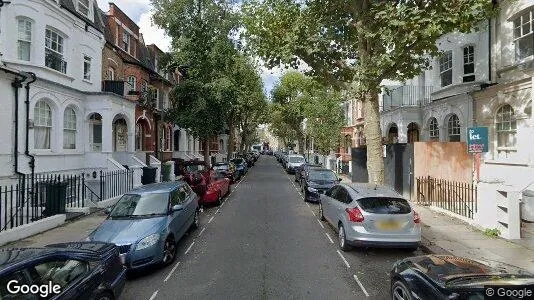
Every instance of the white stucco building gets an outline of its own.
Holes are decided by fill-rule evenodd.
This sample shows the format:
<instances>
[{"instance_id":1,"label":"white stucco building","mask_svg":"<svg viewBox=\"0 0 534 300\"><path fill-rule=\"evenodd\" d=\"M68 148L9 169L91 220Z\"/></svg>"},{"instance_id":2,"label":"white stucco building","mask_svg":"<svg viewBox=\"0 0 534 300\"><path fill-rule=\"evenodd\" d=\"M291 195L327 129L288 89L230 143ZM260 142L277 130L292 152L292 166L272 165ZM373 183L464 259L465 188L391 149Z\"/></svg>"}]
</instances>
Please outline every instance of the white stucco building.
<instances>
[{"instance_id":1,"label":"white stucco building","mask_svg":"<svg viewBox=\"0 0 534 300\"><path fill-rule=\"evenodd\" d=\"M489 50L487 25L480 24L479 30L468 34L454 33L445 35L437 41L438 48L443 52L443 56L431 59L431 68L422 72L419 76L407 81L404 85L389 85L389 90L384 93L381 100L381 124L383 137L390 143L398 142L403 143L424 140L455 141L465 141L466 127L472 126L473 120L472 98L470 92L477 90L489 81L488 72Z\"/></svg>"},{"instance_id":2,"label":"white stucco building","mask_svg":"<svg viewBox=\"0 0 534 300\"><path fill-rule=\"evenodd\" d=\"M5 68L18 71L35 73L37 80L29 85L29 115L25 112L26 88L19 88L18 112L19 124L18 129L14 127L15 111L15 91L11 84L15 77L0 71L0 82L2 106L0 124L0 178L7 179L14 175L14 135L18 132L18 152L20 173L29 173L29 156L24 154L26 133L26 118L29 118L28 134L29 154L35 156L35 172L73 172L122 169L122 164L133 165L137 163L133 157L134 149L135 103L112 93L101 92L102 72L102 52L105 42L103 31L104 24L94 0L14 0L0 8L0 64ZM113 156L120 157L122 161L118 163Z\"/></svg>"}]
</instances>

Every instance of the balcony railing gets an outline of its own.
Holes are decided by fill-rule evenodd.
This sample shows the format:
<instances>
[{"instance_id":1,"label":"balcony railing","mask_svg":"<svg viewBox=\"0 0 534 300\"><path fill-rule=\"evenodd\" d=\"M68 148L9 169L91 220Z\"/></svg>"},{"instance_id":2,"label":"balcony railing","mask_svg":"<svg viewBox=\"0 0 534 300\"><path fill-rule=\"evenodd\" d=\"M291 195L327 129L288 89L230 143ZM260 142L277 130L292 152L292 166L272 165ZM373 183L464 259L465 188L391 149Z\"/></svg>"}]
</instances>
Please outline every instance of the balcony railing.
<instances>
[{"instance_id":1,"label":"balcony railing","mask_svg":"<svg viewBox=\"0 0 534 300\"><path fill-rule=\"evenodd\" d=\"M67 61L63 60L63 56L60 54L52 51L46 48L45 53L45 63L46 67L53 69L62 73L66 74L67 65Z\"/></svg>"},{"instance_id":2,"label":"balcony railing","mask_svg":"<svg viewBox=\"0 0 534 300\"><path fill-rule=\"evenodd\" d=\"M103 83L102 87L103 91L108 92L114 93L121 96L125 96L126 94L125 82L124 81L120 81L104 80Z\"/></svg>"},{"instance_id":3,"label":"balcony railing","mask_svg":"<svg viewBox=\"0 0 534 300\"><path fill-rule=\"evenodd\" d=\"M433 86L401 86L388 91L383 95L381 111L388 111L400 107L413 107L422 106L427 104L431 102L431 94L433 91Z\"/></svg>"}]
</instances>

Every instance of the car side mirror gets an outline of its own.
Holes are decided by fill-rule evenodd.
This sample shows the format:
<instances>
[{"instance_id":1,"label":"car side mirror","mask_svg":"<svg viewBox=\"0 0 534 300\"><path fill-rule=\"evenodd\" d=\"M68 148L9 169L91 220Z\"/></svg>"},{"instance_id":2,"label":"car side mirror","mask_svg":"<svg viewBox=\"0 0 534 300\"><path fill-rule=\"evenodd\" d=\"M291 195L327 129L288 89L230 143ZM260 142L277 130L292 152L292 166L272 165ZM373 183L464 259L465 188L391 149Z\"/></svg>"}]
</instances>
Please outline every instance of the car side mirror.
<instances>
[{"instance_id":1,"label":"car side mirror","mask_svg":"<svg viewBox=\"0 0 534 300\"><path fill-rule=\"evenodd\" d=\"M338 178L337 182L338 180L338 182L342 182L343 179L342 178Z\"/></svg>"},{"instance_id":2,"label":"car side mirror","mask_svg":"<svg viewBox=\"0 0 534 300\"><path fill-rule=\"evenodd\" d=\"M172 207L172 211L174 212L176 211L180 211L184 209L183 205L175 205Z\"/></svg>"},{"instance_id":3,"label":"car side mirror","mask_svg":"<svg viewBox=\"0 0 534 300\"><path fill-rule=\"evenodd\" d=\"M104 212L105 214L109 215L111 212L112 208L110 207L109 207L105 209Z\"/></svg>"}]
</instances>

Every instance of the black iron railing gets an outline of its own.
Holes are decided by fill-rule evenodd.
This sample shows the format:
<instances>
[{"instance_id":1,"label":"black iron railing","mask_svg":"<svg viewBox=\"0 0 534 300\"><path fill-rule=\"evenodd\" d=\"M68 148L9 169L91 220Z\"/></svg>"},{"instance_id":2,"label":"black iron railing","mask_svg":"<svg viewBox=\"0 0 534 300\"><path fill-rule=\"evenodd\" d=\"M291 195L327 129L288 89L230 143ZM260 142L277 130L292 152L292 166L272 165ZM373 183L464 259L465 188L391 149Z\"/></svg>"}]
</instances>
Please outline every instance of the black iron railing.
<instances>
[{"instance_id":1,"label":"black iron railing","mask_svg":"<svg viewBox=\"0 0 534 300\"><path fill-rule=\"evenodd\" d=\"M458 182L435 178L428 176L430 177L419 177L416 179L417 197L417 203L424 205L430 205L438 207L468 218L473 219L474 215L477 211L477 189L476 184L464 182Z\"/></svg>"},{"instance_id":2,"label":"black iron railing","mask_svg":"<svg viewBox=\"0 0 534 300\"><path fill-rule=\"evenodd\" d=\"M121 96L125 96L125 83L124 81L120 81L104 80L102 86L102 90L106 92L109 92L114 93Z\"/></svg>"},{"instance_id":3,"label":"black iron railing","mask_svg":"<svg viewBox=\"0 0 534 300\"><path fill-rule=\"evenodd\" d=\"M382 111L388 111L400 107L418 106L422 106L430 103L433 90L433 86L400 86L390 90L386 90L383 96L382 107Z\"/></svg>"}]
</instances>

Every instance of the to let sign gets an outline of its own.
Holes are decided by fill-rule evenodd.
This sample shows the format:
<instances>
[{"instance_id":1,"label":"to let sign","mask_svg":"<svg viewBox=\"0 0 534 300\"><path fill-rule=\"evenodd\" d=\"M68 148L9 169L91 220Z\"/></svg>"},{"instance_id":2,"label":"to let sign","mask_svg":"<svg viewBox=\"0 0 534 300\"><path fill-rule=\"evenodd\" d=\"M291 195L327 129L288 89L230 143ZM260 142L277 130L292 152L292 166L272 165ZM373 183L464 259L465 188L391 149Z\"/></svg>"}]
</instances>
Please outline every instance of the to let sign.
<instances>
[{"instance_id":1,"label":"to let sign","mask_svg":"<svg viewBox=\"0 0 534 300\"><path fill-rule=\"evenodd\" d=\"M479 153L488 152L488 127L471 127L467 129L467 145L469 153Z\"/></svg>"}]
</instances>

